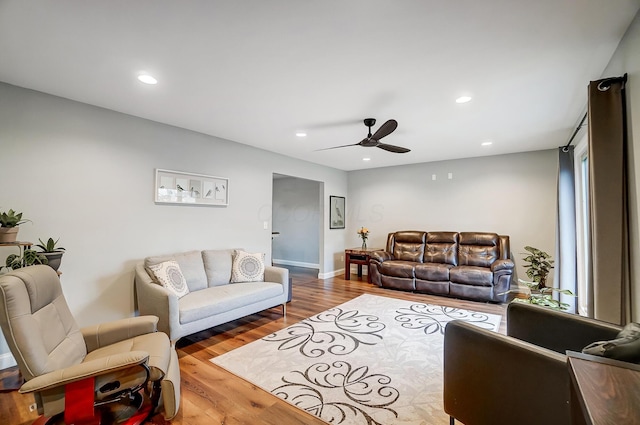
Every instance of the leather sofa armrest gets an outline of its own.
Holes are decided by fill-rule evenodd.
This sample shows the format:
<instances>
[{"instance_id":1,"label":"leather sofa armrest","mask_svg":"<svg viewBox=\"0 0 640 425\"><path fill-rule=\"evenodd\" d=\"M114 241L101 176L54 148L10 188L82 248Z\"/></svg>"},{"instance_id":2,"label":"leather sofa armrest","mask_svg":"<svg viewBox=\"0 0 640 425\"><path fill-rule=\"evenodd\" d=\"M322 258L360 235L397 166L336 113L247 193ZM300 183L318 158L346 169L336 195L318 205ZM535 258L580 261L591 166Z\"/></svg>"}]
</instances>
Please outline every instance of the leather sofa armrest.
<instances>
[{"instance_id":1,"label":"leather sofa armrest","mask_svg":"<svg viewBox=\"0 0 640 425\"><path fill-rule=\"evenodd\" d=\"M622 327L609 323L539 306L515 302L511 302L507 309L507 334L514 337L563 354L568 350L580 351L587 345L593 342L614 339Z\"/></svg>"},{"instance_id":2,"label":"leather sofa armrest","mask_svg":"<svg viewBox=\"0 0 640 425\"><path fill-rule=\"evenodd\" d=\"M120 353L71 366L63 369L59 369L49 373L35 377L23 384L19 391L21 393L27 393L37 391L41 391L57 387L93 376L104 375L140 364L147 362L149 355L146 351L130 351L132 352Z\"/></svg>"},{"instance_id":3,"label":"leather sofa armrest","mask_svg":"<svg viewBox=\"0 0 640 425\"><path fill-rule=\"evenodd\" d=\"M384 251L374 251L370 253L370 261L376 261L379 263L381 263L388 260L392 260L394 258L392 254L388 252Z\"/></svg>"},{"instance_id":4,"label":"leather sofa armrest","mask_svg":"<svg viewBox=\"0 0 640 425\"><path fill-rule=\"evenodd\" d=\"M512 260L508 259L500 259L498 260L497 260L491 264L490 268L492 272L496 272L505 270L509 271L513 271L514 267L514 263Z\"/></svg>"},{"instance_id":5,"label":"leather sofa armrest","mask_svg":"<svg viewBox=\"0 0 640 425\"><path fill-rule=\"evenodd\" d=\"M451 416L463 423L482 425L505 424L529 425L570 423L570 385L565 356L525 342L460 321L452 321L445 327L444 344L444 410Z\"/></svg>"},{"instance_id":6,"label":"leather sofa armrest","mask_svg":"<svg viewBox=\"0 0 640 425\"><path fill-rule=\"evenodd\" d=\"M99 324L82 328L81 332L84 338L88 353L97 349L127 339L141 335L156 332L158 320L157 316L138 316Z\"/></svg>"},{"instance_id":7,"label":"leather sofa armrest","mask_svg":"<svg viewBox=\"0 0 640 425\"><path fill-rule=\"evenodd\" d=\"M153 281L145 269L142 263L136 266L135 284L136 296L139 313L142 315L150 315L158 317L157 330L167 334L172 342L178 339L176 331L172 336L171 328L180 329L178 297Z\"/></svg>"}]
</instances>

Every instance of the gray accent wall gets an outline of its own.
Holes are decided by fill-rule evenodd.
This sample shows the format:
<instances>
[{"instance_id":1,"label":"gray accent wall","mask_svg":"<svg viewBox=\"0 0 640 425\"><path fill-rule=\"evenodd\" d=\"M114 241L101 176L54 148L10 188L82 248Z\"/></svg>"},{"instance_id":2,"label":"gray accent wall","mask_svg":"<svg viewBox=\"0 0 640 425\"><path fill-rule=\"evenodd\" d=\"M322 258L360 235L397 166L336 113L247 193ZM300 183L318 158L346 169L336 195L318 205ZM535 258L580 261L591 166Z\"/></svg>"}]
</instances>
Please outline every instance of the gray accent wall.
<instances>
[{"instance_id":1,"label":"gray accent wall","mask_svg":"<svg viewBox=\"0 0 640 425\"><path fill-rule=\"evenodd\" d=\"M524 153L435 162L350 172L348 177L347 220L347 245L360 246L360 240L355 232L363 225L370 230L368 248L385 247L388 233L403 230L448 231L483 231L510 235L511 247L519 276L524 276L521 259L524 246L531 245L553 254L555 246L556 179L558 163L556 149Z\"/></svg>"},{"instance_id":2,"label":"gray accent wall","mask_svg":"<svg viewBox=\"0 0 640 425\"><path fill-rule=\"evenodd\" d=\"M317 268L319 261L320 241L319 237L320 231L320 182L303 179L287 177L273 179L273 230L281 233L274 239L272 246L272 255L274 262L305 267Z\"/></svg>"}]
</instances>

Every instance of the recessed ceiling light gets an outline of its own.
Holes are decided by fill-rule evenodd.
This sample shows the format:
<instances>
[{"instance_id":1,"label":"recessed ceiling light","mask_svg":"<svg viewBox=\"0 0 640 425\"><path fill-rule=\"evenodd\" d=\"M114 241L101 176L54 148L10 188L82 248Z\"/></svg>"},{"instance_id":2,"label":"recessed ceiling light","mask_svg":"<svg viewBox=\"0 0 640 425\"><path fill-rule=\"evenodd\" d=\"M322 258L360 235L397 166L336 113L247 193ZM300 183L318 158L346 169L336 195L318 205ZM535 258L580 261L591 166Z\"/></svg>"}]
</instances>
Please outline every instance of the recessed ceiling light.
<instances>
[{"instance_id":1,"label":"recessed ceiling light","mask_svg":"<svg viewBox=\"0 0 640 425\"><path fill-rule=\"evenodd\" d=\"M307 133L305 132L296 132L296 136L299 137L306 137L307 135Z\"/></svg>"},{"instance_id":2,"label":"recessed ceiling light","mask_svg":"<svg viewBox=\"0 0 640 425\"><path fill-rule=\"evenodd\" d=\"M139 81L140 81L146 84L153 85L157 84L157 80L152 76L147 74L142 74L137 77Z\"/></svg>"},{"instance_id":3,"label":"recessed ceiling light","mask_svg":"<svg viewBox=\"0 0 640 425\"><path fill-rule=\"evenodd\" d=\"M469 96L462 96L456 99L456 103L466 103L473 99Z\"/></svg>"},{"instance_id":4,"label":"recessed ceiling light","mask_svg":"<svg viewBox=\"0 0 640 425\"><path fill-rule=\"evenodd\" d=\"M481 143L481 146L488 146L492 145L493 142L491 141L485 141Z\"/></svg>"},{"instance_id":5,"label":"recessed ceiling light","mask_svg":"<svg viewBox=\"0 0 640 425\"><path fill-rule=\"evenodd\" d=\"M369 161L372 159L368 157L366 157L361 160L365 161Z\"/></svg>"}]
</instances>

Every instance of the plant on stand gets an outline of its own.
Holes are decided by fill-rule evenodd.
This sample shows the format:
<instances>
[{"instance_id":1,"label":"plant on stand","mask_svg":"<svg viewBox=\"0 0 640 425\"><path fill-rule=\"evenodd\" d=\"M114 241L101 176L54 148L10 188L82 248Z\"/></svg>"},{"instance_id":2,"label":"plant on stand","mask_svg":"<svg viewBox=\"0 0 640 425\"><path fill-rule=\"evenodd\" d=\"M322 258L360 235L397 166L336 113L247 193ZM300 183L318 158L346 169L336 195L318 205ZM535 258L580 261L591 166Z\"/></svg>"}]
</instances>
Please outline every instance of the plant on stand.
<instances>
[{"instance_id":1,"label":"plant on stand","mask_svg":"<svg viewBox=\"0 0 640 425\"><path fill-rule=\"evenodd\" d=\"M9 270L14 270L33 265L40 264L47 264L48 262L47 258L43 255L31 249L25 249L22 255L14 254L9 255L6 259L4 268L6 268Z\"/></svg>"},{"instance_id":2,"label":"plant on stand","mask_svg":"<svg viewBox=\"0 0 640 425\"><path fill-rule=\"evenodd\" d=\"M23 213L16 213L12 208L8 212L4 212L0 213L0 243L12 243L16 241L19 228L18 226L26 222L31 221L22 218Z\"/></svg>"},{"instance_id":3,"label":"plant on stand","mask_svg":"<svg viewBox=\"0 0 640 425\"><path fill-rule=\"evenodd\" d=\"M39 254L47 258L48 262L48 265L57 271L60 265L62 256L66 249L57 245L59 239L54 241L50 236L45 244L42 239L38 239L40 243L35 246L40 250Z\"/></svg>"},{"instance_id":4,"label":"plant on stand","mask_svg":"<svg viewBox=\"0 0 640 425\"><path fill-rule=\"evenodd\" d=\"M362 228L357 231L357 234L361 237L362 241L362 245L361 247L362 249L366 249L367 248L367 244L366 242L369 234L369 230L365 227L360 227Z\"/></svg>"},{"instance_id":5,"label":"plant on stand","mask_svg":"<svg viewBox=\"0 0 640 425\"><path fill-rule=\"evenodd\" d=\"M546 284L548 275L553 266L554 262L549 254L539 249L529 246L525 246L527 256L523 258L523 262L529 263L525 266L527 275L532 281L527 281L520 279L517 280L528 287L529 292L526 298L515 297L513 301L539 305L558 310L567 310L569 305L553 298L553 293L557 292L564 295L575 296L571 291L558 288L547 287ZM510 293L512 292L521 293L517 290L511 290L504 293Z\"/></svg>"}]
</instances>

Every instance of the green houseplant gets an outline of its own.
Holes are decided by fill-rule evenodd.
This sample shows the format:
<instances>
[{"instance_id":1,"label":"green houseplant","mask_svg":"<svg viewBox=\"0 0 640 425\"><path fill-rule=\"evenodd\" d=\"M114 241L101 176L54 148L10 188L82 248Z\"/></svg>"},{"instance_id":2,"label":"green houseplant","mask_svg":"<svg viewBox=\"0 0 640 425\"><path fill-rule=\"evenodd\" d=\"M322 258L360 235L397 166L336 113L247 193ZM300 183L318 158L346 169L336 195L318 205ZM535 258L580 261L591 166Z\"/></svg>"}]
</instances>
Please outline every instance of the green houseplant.
<instances>
[{"instance_id":1,"label":"green houseplant","mask_svg":"<svg viewBox=\"0 0 640 425\"><path fill-rule=\"evenodd\" d=\"M553 267L554 261L548 253L534 247L529 246L525 246L526 253L524 258L526 274L532 281L526 281L518 278L518 281L528 287L528 293L523 297L516 297L512 301L539 305L558 310L567 310L569 305L553 298L553 293L555 292L566 295L575 296L571 291L546 286L548 274ZM522 294L519 290L510 290L504 293L514 293Z\"/></svg>"},{"instance_id":2,"label":"green houseplant","mask_svg":"<svg viewBox=\"0 0 640 425\"><path fill-rule=\"evenodd\" d=\"M39 254L47 258L48 262L46 263L55 270L57 271L60 265L62 256L65 252L65 248L58 245L59 238L56 240L50 237L45 243L42 239L38 239L40 243L35 246L39 249Z\"/></svg>"},{"instance_id":3,"label":"green houseplant","mask_svg":"<svg viewBox=\"0 0 640 425\"><path fill-rule=\"evenodd\" d=\"M31 221L22 218L23 213L17 213L12 209L8 210L10 211L0 213L0 243L11 243L16 241L19 228L18 226L26 222Z\"/></svg>"},{"instance_id":4,"label":"green houseplant","mask_svg":"<svg viewBox=\"0 0 640 425\"><path fill-rule=\"evenodd\" d=\"M14 270L20 268L38 264L48 264L47 258L43 255L31 249L25 249L22 255L14 254L9 255L6 259L5 265L4 267L10 270Z\"/></svg>"}]
</instances>

